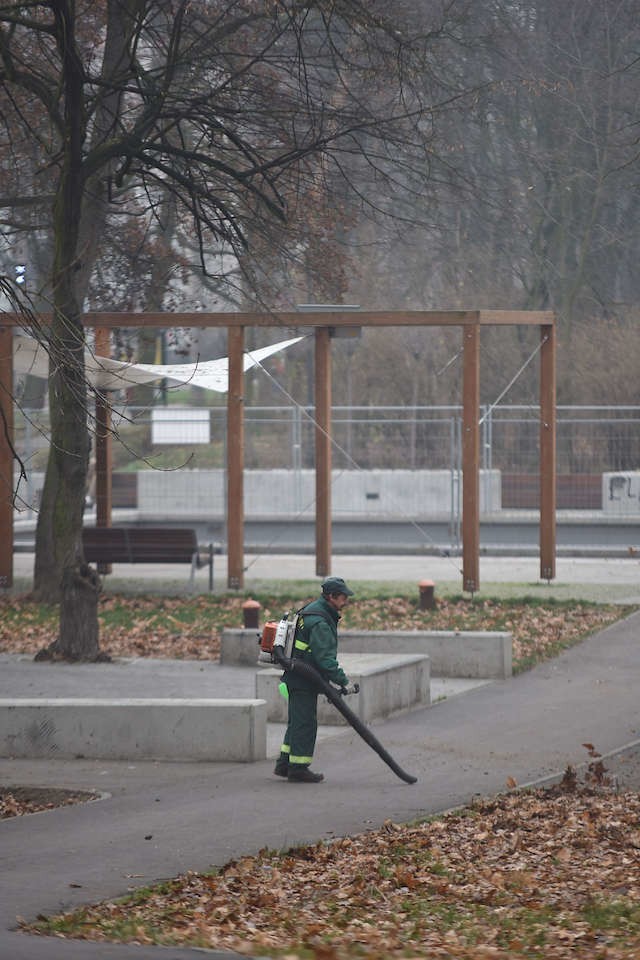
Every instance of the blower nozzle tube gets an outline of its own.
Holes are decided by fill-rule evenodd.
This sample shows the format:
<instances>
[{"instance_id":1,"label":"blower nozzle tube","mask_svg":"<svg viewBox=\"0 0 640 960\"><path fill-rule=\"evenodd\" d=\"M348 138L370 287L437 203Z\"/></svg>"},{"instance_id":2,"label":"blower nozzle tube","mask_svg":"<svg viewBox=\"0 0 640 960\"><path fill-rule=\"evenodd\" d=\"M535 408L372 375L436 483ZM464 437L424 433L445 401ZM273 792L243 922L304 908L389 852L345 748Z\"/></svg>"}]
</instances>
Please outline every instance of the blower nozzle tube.
<instances>
[{"instance_id":1,"label":"blower nozzle tube","mask_svg":"<svg viewBox=\"0 0 640 960\"><path fill-rule=\"evenodd\" d=\"M409 784L417 783L417 778L409 774L401 768L367 727L360 719L347 705L339 692L326 681L314 666L299 659L290 659L284 656L281 647L274 646L273 655L278 664L288 671L297 672L308 679L312 680L344 717L352 727L392 770L400 779Z\"/></svg>"}]
</instances>

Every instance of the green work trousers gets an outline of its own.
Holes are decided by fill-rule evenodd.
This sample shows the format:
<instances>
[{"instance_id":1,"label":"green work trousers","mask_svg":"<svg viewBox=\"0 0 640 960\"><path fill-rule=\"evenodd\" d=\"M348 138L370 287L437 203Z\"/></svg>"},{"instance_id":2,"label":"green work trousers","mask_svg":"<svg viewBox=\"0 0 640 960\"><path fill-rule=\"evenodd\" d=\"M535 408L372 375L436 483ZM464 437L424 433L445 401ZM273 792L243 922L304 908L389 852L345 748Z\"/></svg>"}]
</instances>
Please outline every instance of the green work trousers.
<instances>
[{"instance_id":1,"label":"green work trousers","mask_svg":"<svg viewBox=\"0 0 640 960\"><path fill-rule=\"evenodd\" d=\"M289 689L288 710L288 723L281 752L287 756L291 765L307 766L312 762L317 733L317 702L318 692L300 689Z\"/></svg>"}]
</instances>

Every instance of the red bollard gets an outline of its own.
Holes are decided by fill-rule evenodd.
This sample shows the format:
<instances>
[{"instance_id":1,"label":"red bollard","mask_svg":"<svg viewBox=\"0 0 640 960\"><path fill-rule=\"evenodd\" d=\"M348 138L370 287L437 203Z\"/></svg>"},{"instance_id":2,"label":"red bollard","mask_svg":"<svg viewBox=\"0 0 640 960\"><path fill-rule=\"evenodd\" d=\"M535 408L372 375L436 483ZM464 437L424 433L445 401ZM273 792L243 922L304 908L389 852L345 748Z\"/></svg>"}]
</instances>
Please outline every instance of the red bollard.
<instances>
[{"instance_id":1,"label":"red bollard","mask_svg":"<svg viewBox=\"0 0 640 960\"><path fill-rule=\"evenodd\" d=\"M431 580L423 580L418 583L420 600L420 610L434 610L436 605L434 591L435 593L435 583Z\"/></svg>"},{"instance_id":2,"label":"red bollard","mask_svg":"<svg viewBox=\"0 0 640 960\"><path fill-rule=\"evenodd\" d=\"M242 606L244 628L258 629L259 625L259 617L261 606L259 602L249 598Z\"/></svg>"}]
</instances>

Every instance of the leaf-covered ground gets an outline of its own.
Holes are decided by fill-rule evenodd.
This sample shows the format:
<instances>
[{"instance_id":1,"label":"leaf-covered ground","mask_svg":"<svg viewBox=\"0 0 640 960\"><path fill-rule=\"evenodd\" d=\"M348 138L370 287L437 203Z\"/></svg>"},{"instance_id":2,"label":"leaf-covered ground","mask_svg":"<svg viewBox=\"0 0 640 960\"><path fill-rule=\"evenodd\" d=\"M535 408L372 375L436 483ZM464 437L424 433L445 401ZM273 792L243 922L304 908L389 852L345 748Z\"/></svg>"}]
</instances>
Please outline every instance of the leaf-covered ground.
<instances>
[{"instance_id":1,"label":"leaf-covered ground","mask_svg":"<svg viewBox=\"0 0 640 960\"><path fill-rule=\"evenodd\" d=\"M63 788L40 787L1 786L0 791L0 820L7 819L34 813L44 812L58 807L82 803L97 798L97 794L89 792L76 790L67 790Z\"/></svg>"},{"instance_id":2,"label":"leaf-covered ground","mask_svg":"<svg viewBox=\"0 0 640 960\"><path fill-rule=\"evenodd\" d=\"M605 785L578 785L569 769L561 786L527 793L510 793L418 825L386 824L382 829L354 837L293 849L284 854L263 853L231 862L216 874L205 875L190 873L121 901L105 903L36 924L37 931L96 940L120 939L142 943L180 944L236 951L245 955L338 960L409 958L457 958L461 960L550 960L636 960L640 954L640 794L629 791L618 793Z\"/></svg>"},{"instance_id":3,"label":"leaf-covered ground","mask_svg":"<svg viewBox=\"0 0 640 960\"><path fill-rule=\"evenodd\" d=\"M386 824L381 830L276 854L268 851L232 862L211 876L190 873L121 901L104 903L58 917L40 919L31 931L89 939L189 945L297 960L390 960L411 958L469 960L636 960L640 955L640 793L613 789L600 762L591 762L589 783L579 784L569 769L561 787L524 793L514 791L419 825ZM630 608L574 603L440 599L436 611L420 611L414 599L366 597L346 610L343 628L512 630L515 662L521 670L630 612ZM170 597L103 597L100 610L102 645L112 656L217 658L221 628L242 625L242 598ZM16 598L0 601L0 650L33 654L54 639L55 612ZM48 808L54 800L7 792L4 796L7 817ZM305 599L264 596L261 623Z\"/></svg>"},{"instance_id":4,"label":"leaf-covered ground","mask_svg":"<svg viewBox=\"0 0 640 960\"><path fill-rule=\"evenodd\" d=\"M371 596L353 602L344 612L341 629L398 630L506 630L512 633L515 670L520 670L573 644L630 612L631 607L573 602L440 598L434 611L420 611L417 598L404 596L380 597ZM184 659L218 659L221 633L224 627L242 627L244 597L202 595L191 597L104 595L99 602L101 648L112 657L150 657ZM0 652L35 654L56 639L57 613L55 609L32 603L28 598L0 598ZM259 598L261 604L260 623L279 618L287 609L299 607L308 597L264 595Z\"/></svg>"}]
</instances>

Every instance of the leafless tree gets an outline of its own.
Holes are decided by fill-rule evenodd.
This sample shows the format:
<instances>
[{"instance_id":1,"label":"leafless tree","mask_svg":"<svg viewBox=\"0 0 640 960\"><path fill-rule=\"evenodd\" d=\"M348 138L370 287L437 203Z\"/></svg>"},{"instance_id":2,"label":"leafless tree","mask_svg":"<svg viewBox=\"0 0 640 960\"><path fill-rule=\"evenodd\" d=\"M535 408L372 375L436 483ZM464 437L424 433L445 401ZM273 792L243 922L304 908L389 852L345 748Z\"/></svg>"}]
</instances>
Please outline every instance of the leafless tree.
<instances>
[{"instance_id":1,"label":"leafless tree","mask_svg":"<svg viewBox=\"0 0 640 960\"><path fill-rule=\"evenodd\" d=\"M84 361L86 339L82 316L105 234L133 210L149 228L164 222L167 201L190 220L203 272L210 268L209 251L225 249L242 257L251 238L271 238L274 224L284 224L316 156L355 186L360 203L371 202L389 186L398 192L414 178L433 141L434 110L461 93L423 80L439 47L452 44L452 29L467 4L423 2L415 30L407 16L413 4L352 0L45 0L30 4L0 4L0 117L12 147L9 159L26 165L1 203L14 216L21 203L37 213L38 225L50 242L51 257L45 290L51 311L50 324L33 330L50 352L51 445L37 527L34 590L39 600L60 602L60 634L50 653L71 659L96 659L99 655L97 616L98 579L83 559L81 532L90 443ZM398 175L401 144L403 148L402 175Z\"/></svg>"}]
</instances>

